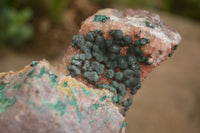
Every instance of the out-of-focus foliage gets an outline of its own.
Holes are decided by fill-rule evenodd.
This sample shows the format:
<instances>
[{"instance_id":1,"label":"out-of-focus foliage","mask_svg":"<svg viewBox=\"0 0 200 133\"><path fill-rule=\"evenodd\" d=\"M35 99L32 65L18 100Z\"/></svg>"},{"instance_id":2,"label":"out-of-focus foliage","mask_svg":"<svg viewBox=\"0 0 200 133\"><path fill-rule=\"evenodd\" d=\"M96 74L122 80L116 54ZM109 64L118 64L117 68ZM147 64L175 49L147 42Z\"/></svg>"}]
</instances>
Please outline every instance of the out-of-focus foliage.
<instances>
[{"instance_id":1,"label":"out-of-focus foliage","mask_svg":"<svg viewBox=\"0 0 200 133\"><path fill-rule=\"evenodd\" d=\"M199 20L200 20L200 0L174 0L173 2L173 6L171 10L172 12L180 14L185 16L189 16L193 18L195 18Z\"/></svg>"},{"instance_id":2,"label":"out-of-focus foliage","mask_svg":"<svg viewBox=\"0 0 200 133\"><path fill-rule=\"evenodd\" d=\"M112 1L109 0L91 0L89 1L94 2L101 5L105 5L109 3L110 2Z\"/></svg>"},{"instance_id":3,"label":"out-of-focus foliage","mask_svg":"<svg viewBox=\"0 0 200 133\"><path fill-rule=\"evenodd\" d=\"M29 6L33 8L37 15L38 14L42 14L50 17L51 21L56 23L58 24L62 23L63 19L63 16L67 8L69 1L70 0L29 0L27 3Z\"/></svg>"},{"instance_id":4,"label":"out-of-focus foliage","mask_svg":"<svg viewBox=\"0 0 200 133\"><path fill-rule=\"evenodd\" d=\"M109 4L116 4L126 6L130 8L139 8L154 9L169 12L179 14L185 16L191 17L195 19L200 19L200 0L89 0L98 4L105 5L105 3L108 4L107 8L108 6L109 8Z\"/></svg>"},{"instance_id":5,"label":"out-of-focus foliage","mask_svg":"<svg viewBox=\"0 0 200 133\"><path fill-rule=\"evenodd\" d=\"M57 24L62 24L64 18L64 14L70 2L74 4L75 0L0 0L0 44L7 43L14 44L19 46L32 38L34 34L33 24L31 20L35 20L35 17L40 19L42 16L49 17L49 20ZM121 6L125 6L128 8L139 8L154 9L168 12L175 13L190 17L195 18L200 20L200 0L87 0L97 3L102 8L109 7L113 4ZM36 22L38 21L33 21Z\"/></svg>"},{"instance_id":6,"label":"out-of-focus foliage","mask_svg":"<svg viewBox=\"0 0 200 133\"><path fill-rule=\"evenodd\" d=\"M16 46L19 46L23 44L28 40L29 40L33 37L34 33L33 23L29 22L36 16L44 16L49 17L50 21L55 23L57 24L61 24L64 17L63 16L67 8L67 7L69 0L0 0L0 44L12 44ZM32 15L34 14L35 16Z\"/></svg>"},{"instance_id":7,"label":"out-of-focus foliage","mask_svg":"<svg viewBox=\"0 0 200 133\"><path fill-rule=\"evenodd\" d=\"M8 0L0 0L0 44L5 43L13 44L17 46L17 45L21 45L24 42L30 39L33 35L33 28L29 21L32 17L32 10L29 8L18 9L16 8L17 2L17 0L15 4Z\"/></svg>"}]
</instances>

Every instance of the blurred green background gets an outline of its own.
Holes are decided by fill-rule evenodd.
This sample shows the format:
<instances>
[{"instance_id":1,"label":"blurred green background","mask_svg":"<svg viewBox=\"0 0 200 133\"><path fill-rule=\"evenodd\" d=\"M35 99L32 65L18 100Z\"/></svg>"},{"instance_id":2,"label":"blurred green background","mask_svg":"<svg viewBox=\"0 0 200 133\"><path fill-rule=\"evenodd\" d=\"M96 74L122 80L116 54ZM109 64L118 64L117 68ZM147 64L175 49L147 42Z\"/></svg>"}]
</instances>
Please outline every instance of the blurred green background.
<instances>
[{"instance_id":1,"label":"blurred green background","mask_svg":"<svg viewBox=\"0 0 200 133\"><path fill-rule=\"evenodd\" d=\"M65 13L68 9L73 8L73 3L76 3L76 0L19 0L1 0L0 3L0 44L6 44L15 46L19 46L24 44L34 38L36 28L34 24L34 18L46 16L49 20L51 22L58 25L62 25L64 21L63 20ZM109 7L114 4L121 6L135 8L143 8L151 10L173 13L194 19L198 21L200 20L200 0L89 0L92 4L96 4L97 8L102 8Z\"/></svg>"},{"instance_id":2,"label":"blurred green background","mask_svg":"<svg viewBox=\"0 0 200 133\"><path fill-rule=\"evenodd\" d=\"M165 62L159 67L154 70L144 82L141 89L135 97L133 104L130 110L127 114L126 120L128 124L127 133L134 133L200 133L200 127L200 65L199 61L200 53L200 0L0 0L0 72L12 70L16 71L22 68L33 60L40 60L44 58L49 60L52 64L56 64L60 63L64 54L65 50L71 41L71 37L77 33L83 20L94 13L98 10L104 8L115 8L123 10L127 8L139 9L146 9L160 14L162 20L180 33L183 39L177 52L175 52L174 57Z\"/></svg>"}]
</instances>

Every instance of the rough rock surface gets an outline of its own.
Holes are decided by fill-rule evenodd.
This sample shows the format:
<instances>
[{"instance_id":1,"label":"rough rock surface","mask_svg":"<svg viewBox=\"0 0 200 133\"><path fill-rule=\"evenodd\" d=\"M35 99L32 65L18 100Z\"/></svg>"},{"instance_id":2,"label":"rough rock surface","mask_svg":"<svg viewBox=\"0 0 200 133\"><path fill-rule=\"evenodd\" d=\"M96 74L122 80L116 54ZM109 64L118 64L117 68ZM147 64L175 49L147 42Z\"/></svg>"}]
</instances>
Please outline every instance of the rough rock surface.
<instances>
[{"instance_id":1,"label":"rough rock surface","mask_svg":"<svg viewBox=\"0 0 200 133\"><path fill-rule=\"evenodd\" d=\"M65 76L62 74L56 73L49 63L45 61L39 62L34 62L18 72L14 72L0 73L0 132L3 133L51 133L100 133L115 133L120 132L123 124L124 118L119 112L117 107L112 103L112 93L106 90L97 90L91 89L79 82L69 76Z\"/></svg>"},{"instance_id":2,"label":"rough rock surface","mask_svg":"<svg viewBox=\"0 0 200 133\"><path fill-rule=\"evenodd\" d=\"M132 36L133 42L136 38L137 40L136 34L140 34L140 38L148 38L151 42L146 45L141 49L144 51L144 55L150 55L153 59L153 64L149 66L141 64L140 64L142 71L142 75L141 80L143 81L147 74L151 72L153 68L160 65L160 63L167 59L170 53L173 52L173 48L180 43L181 39L181 37L178 32L175 31L170 27L163 23L160 19L159 15L143 10L135 10L129 9L124 12L114 9L104 9L97 12L97 13L92 16L87 18L86 20L82 22L81 28L79 32L85 35L90 31L95 31L99 29L100 29L104 32L103 36L106 38L111 38L110 34L109 36L109 31L113 29L119 29L123 31L123 36L128 35ZM95 15L104 15L110 18L103 23L99 22L93 22ZM67 53L66 54L70 53L79 52L74 50L69 48ZM126 46L123 50L122 54L126 54L127 48ZM68 59L70 58L68 55Z\"/></svg>"},{"instance_id":3,"label":"rough rock surface","mask_svg":"<svg viewBox=\"0 0 200 133\"><path fill-rule=\"evenodd\" d=\"M180 35L162 22L157 14L151 13L147 11L139 10L127 10L124 12L112 9L99 10L100 11L88 18L82 23L79 36L72 39L73 48L71 45L67 50L63 59L63 63L57 68L52 67L48 62L44 61L39 62L35 61L21 70L17 72L0 73L0 128L2 133L31 132L36 132L40 133L47 132L53 133L57 132L84 133L112 133L125 132L125 128L126 124L123 116L133 102L133 96L141 86L140 81L143 81L149 72L163 61L172 56L173 52L177 47L181 39ZM102 46L101 50L108 52L101 56L107 59L119 60L117 66L108 71L109 67L107 65L114 65L107 60L107 64L103 64L100 57L98 60L90 55L91 51L95 55L100 49L102 42L110 39L112 45L107 48ZM88 47L94 42L92 50L82 46L87 42ZM99 34L95 39L87 32L95 31L95 35ZM101 87L97 87L97 82L100 83ZM79 43L74 43L74 39L76 42L78 37ZM132 78L133 68L135 70ZM91 63L88 68L88 62ZM76 76L74 79L70 76ZM139 40L139 44L135 43ZM135 64L129 65L134 62Z\"/></svg>"},{"instance_id":4,"label":"rough rock surface","mask_svg":"<svg viewBox=\"0 0 200 133\"><path fill-rule=\"evenodd\" d=\"M127 35L132 37L132 42L130 45L121 47L120 55L127 56L127 52L130 47L135 45L134 41L141 41L142 39L146 39L150 42L140 47L143 52L143 56L149 57L151 62L153 63L148 65L143 63L139 63L141 70L140 82L144 80L148 73L150 73L155 67L160 65L160 63L172 56L173 53L176 49L178 45L181 40L179 33L175 31L170 27L164 24L160 19L159 15L143 10L135 10L129 9L124 12L118 10L112 9L105 9L99 11L92 16L87 18L84 22L82 22L81 28L79 32L87 39L86 34L92 31L102 31L104 39L109 39L114 40L110 33L111 30L122 30L124 39ZM103 83L110 84L113 80L106 77L107 68L105 68L104 74L100 75L97 83L89 83L87 79L82 75L82 70L75 78L90 87L96 88L96 84ZM69 75L69 72L67 66L71 65L71 61L74 56L78 54L83 53L82 49L76 48L69 46L63 59L64 68ZM126 94L123 98L123 102L124 102L132 98L137 91L137 89L131 89L126 86ZM123 104L118 104L121 112L124 114L126 111L124 106L123 108ZM120 69L116 69L115 72L123 71ZM94 62L94 58L92 58L90 62ZM96 43L96 40L92 42ZM124 83L120 81L119 83Z\"/></svg>"}]
</instances>

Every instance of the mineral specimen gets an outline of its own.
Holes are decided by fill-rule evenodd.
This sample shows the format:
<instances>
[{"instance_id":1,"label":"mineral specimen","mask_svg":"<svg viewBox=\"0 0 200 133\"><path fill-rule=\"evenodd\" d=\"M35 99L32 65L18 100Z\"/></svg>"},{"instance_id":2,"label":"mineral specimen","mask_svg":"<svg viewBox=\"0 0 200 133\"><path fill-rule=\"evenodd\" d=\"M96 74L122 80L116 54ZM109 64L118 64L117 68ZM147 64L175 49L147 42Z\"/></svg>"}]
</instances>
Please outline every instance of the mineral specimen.
<instances>
[{"instance_id":1,"label":"mineral specimen","mask_svg":"<svg viewBox=\"0 0 200 133\"><path fill-rule=\"evenodd\" d=\"M133 10L129 9L124 12L113 9L105 9L99 11L95 14L84 21L78 34L72 37L72 45L68 48L64 57L63 62L60 66L65 69L65 73L57 70L57 68L51 66L45 61L35 61L21 71L4 73L0 73L0 128L2 132L16 133L20 132L36 132L40 133L47 132L51 133L60 132L66 132L75 133L79 132L86 133L120 133L124 133L126 124L123 117L129 109L133 101L133 97L141 87L141 83L150 72L163 61L172 56L173 53L181 39L180 35L162 22L157 14L142 10Z\"/></svg>"},{"instance_id":2,"label":"mineral specimen","mask_svg":"<svg viewBox=\"0 0 200 133\"><path fill-rule=\"evenodd\" d=\"M157 14L151 13L147 11L139 10L133 10L129 9L124 12L118 10L112 9L105 9L99 11L95 14L87 19L83 22L79 33L80 34L76 35L78 39L81 34L81 40L84 40L81 46L77 43L73 43L76 47L74 48L70 47L66 53L72 53L71 58L77 54L84 52L83 47L88 49L87 51L92 53L92 57L90 63L97 62L103 64L105 67L104 71L102 75L98 75L98 81L92 84L80 74L79 76L75 77L78 80L91 87L95 87L97 84L102 83L113 86L117 90L118 95L123 95L123 101L130 99L137 91L141 86L140 82L144 80L148 73L162 62L172 55L177 46L181 39L180 35L176 32L167 26L162 22ZM98 21L94 21L98 16L102 16L107 17L106 21L102 22ZM124 107L120 104L118 106L123 114L128 108ZM67 67L69 64L67 54L64 59L64 63ZM93 45L92 48L85 46L88 41ZM122 84L119 89L118 81ZM91 39L87 39L89 35ZM101 31L101 34L97 33ZM123 89L125 85L125 90Z\"/></svg>"}]
</instances>

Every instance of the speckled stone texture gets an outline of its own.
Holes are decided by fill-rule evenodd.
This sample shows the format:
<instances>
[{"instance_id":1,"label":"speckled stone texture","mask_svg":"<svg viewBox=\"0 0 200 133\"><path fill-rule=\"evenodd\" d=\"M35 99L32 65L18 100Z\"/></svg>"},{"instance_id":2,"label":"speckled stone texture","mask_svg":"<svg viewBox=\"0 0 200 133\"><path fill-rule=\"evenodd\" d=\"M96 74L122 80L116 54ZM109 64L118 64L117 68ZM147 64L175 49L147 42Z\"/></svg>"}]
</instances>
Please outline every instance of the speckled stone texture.
<instances>
[{"instance_id":1,"label":"speckled stone texture","mask_svg":"<svg viewBox=\"0 0 200 133\"><path fill-rule=\"evenodd\" d=\"M65 76L62 74L55 71L53 67L51 67L49 63L45 61L34 62L18 72L14 72L0 73L0 132L3 133L69 133L112 133L123 132L124 128L121 130L124 118L119 112L117 107L112 102L112 93L106 90L97 90L91 89L79 82L69 76Z\"/></svg>"}]
</instances>

